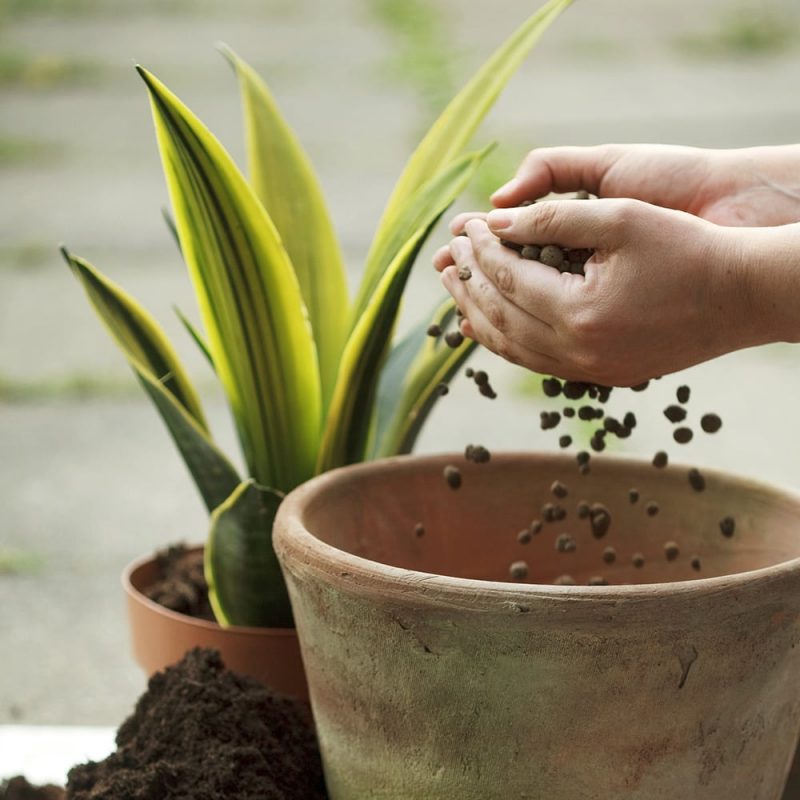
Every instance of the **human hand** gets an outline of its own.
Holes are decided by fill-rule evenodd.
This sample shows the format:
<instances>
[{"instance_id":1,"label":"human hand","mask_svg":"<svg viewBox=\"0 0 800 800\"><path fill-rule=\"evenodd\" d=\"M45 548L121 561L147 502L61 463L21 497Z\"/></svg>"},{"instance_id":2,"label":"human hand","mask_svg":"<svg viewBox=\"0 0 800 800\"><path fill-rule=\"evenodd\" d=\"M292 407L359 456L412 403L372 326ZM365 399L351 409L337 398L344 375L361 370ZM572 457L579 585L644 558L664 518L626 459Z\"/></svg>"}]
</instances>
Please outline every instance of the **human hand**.
<instances>
[{"instance_id":1,"label":"human hand","mask_svg":"<svg viewBox=\"0 0 800 800\"><path fill-rule=\"evenodd\" d=\"M521 164L515 177L492 195L492 203L499 208L517 206L525 200L540 198L552 192L568 192L584 189L603 198L634 198L663 207L687 212L720 225L733 226L774 226L800 221L800 146L795 145L727 150L715 150L663 145L612 145L590 147L559 147L533 149ZM463 224L466 217L453 224Z\"/></svg>"},{"instance_id":2,"label":"human hand","mask_svg":"<svg viewBox=\"0 0 800 800\"><path fill-rule=\"evenodd\" d=\"M794 311L800 287L797 276L797 255L800 251L800 227L752 229L721 227L690 215L634 200L611 199L586 202L542 202L528 207L491 212L486 220L472 219L465 223L466 237L458 236L434 259L444 284L464 314L461 331L505 358L537 372L604 385L628 386L696 364L730 351L770 341L798 339ZM499 237L518 243L555 243L568 248L593 248L594 254L584 267L586 276L562 272L522 257L500 243ZM459 280L458 268L467 266L473 274L468 281Z\"/></svg>"}]
</instances>

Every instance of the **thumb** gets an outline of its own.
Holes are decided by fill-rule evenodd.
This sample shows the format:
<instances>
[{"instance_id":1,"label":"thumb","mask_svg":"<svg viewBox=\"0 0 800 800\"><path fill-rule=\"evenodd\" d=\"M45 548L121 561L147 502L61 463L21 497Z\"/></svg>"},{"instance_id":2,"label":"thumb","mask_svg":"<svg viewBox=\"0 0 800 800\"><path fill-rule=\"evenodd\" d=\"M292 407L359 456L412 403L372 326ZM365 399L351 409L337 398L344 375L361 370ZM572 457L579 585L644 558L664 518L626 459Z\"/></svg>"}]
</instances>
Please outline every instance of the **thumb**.
<instances>
[{"instance_id":1,"label":"thumb","mask_svg":"<svg viewBox=\"0 0 800 800\"><path fill-rule=\"evenodd\" d=\"M493 210L488 215L486 221L490 230L498 237L520 244L556 244L564 247L577 248L609 249L620 244L624 238L624 230L632 221L642 203L626 199L610 199L577 202L567 201L543 201L527 207Z\"/></svg>"}]
</instances>

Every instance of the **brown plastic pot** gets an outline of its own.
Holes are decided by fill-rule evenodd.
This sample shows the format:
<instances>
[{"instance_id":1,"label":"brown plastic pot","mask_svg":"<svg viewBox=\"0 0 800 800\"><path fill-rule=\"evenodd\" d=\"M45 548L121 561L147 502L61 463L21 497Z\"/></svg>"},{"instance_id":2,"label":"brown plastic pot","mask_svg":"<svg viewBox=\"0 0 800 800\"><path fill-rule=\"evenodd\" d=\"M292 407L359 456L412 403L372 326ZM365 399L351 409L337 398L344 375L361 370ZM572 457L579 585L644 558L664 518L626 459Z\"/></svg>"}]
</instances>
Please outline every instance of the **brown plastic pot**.
<instances>
[{"instance_id":1,"label":"brown plastic pot","mask_svg":"<svg viewBox=\"0 0 800 800\"><path fill-rule=\"evenodd\" d=\"M195 647L205 647L219 650L228 668L251 676L274 689L307 702L308 692L296 630L292 628L257 628L238 626L223 627L217 624L172 611L150 600L142 591L157 581L158 569L155 558L152 556L135 561L125 569L122 580L127 599L128 614L135 660L149 676L180 660L187 651Z\"/></svg>"},{"instance_id":2,"label":"brown plastic pot","mask_svg":"<svg viewBox=\"0 0 800 800\"><path fill-rule=\"evenodd\" d=\"M685 468L658 470L641 461L595 458L589 476L579 476L573 457L507 453L484 465L465 464L463 456L398 458L329 472L296 489L282 504L276 521L275 544L290 590L332 800L375 798L546 798L550 800L779 800L790 764L800 720L800 496L718 472L704 472L708 488L701 494L690 489ZM515 537L553 498L548 489L555 478L567 484L569 516L522 546ZM574 511L580 499L605 502L614 520L606 537L596 541ZM530 583L507 583L509 563L522 558L530 564ZM457 463L464 474L461 490L450 490L441 473L446 463ZM612 586L553 586L552 581L565 572L582 584L602 574ZM557 534L566 531L578 537L577 551L559 554L553 545ZM737 520L733 538L722 536L718 520L728 514ZM681 556L669 562L663 548L668 539L679 543ZM616 547L617 562L607 566L600 556L607 545ZM657 499L661 513L648 517L644 504ZM633 506L627 498L629 488L638 487L642 498ZM646 565L637 570L630 560L641 551ZM703 560L699 574L689 564L695 553ZM421 538L413 530L419 521L426 527Z\"/></svg>"}]
</instances>

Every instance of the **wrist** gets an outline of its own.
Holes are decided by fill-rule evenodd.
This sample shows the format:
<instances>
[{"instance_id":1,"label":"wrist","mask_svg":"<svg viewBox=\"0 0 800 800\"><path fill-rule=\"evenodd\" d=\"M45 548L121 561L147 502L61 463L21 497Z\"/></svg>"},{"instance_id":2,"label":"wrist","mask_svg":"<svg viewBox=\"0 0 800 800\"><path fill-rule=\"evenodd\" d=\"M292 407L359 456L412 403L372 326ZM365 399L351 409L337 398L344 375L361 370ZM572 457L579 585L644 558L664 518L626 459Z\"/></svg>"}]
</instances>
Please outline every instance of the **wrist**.
<instances>
[{"instance_id":1,"label":"wrist","mask_svg":"<svg viewBox=\"0 0 800 800\"><path fill-rule=\"evenodd\" d=\"M721 279L736 296L735 305L736 311L729 320L733 327L732 338L739 337L738 348L777 342L800 343L800 223L775 227L723 229L733 239L727 275L722 275Z\"/></svg>"}]
</instances>

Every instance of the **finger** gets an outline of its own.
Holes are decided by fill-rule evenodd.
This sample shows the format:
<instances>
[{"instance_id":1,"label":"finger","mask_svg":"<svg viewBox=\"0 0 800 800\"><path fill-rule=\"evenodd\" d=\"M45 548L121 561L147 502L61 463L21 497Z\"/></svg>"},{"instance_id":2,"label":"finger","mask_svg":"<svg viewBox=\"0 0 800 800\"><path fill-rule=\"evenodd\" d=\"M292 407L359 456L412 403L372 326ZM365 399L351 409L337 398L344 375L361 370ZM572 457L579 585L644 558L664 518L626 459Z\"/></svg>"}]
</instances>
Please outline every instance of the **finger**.
<instances>
[{"instance_id":1,"label":"finger","mask_svg":"<svg viewBox=\"0 0 800 800\"><path fill-rule=\"evenodd\" d=\"M566 147L544 148L533 150L526 156L513 179L492 193L491 200L495 206L503 208L517 206L524 201L538 199L552 192L567 192L583 189L600 196L603 178L616 159L618 148L611 144L591 147Z\"/></svg>"},{"instance_id":2,"label":"finger","mask_svg":"<svg viewBox=\"0 0 800 800\"><path fill-rule=\"evenodd\" d=\"M432 262L435 269L440 272L448 266L450 266L455 263L448 245L446 245L439 248L432 257Z\"/></svg>"},{"instance_id":3,"label":"finger","mask_svg":"<svg viewBox=\"0 0 800 800\"><path fill-rule=\"evenodd\" d=\"M443 273L442 282L465 313L465 317L460 324L461 331L485 347L511 363L522 365L535 371L550 374L558 374L561 370L561 365L557 360L545 354L521 345L493 326L488 318L484 315L479 307L473 304L469 295L458 278L456 268L449 268Z\"/></svg>"},{"instance_id":4,"label":"finger","mask_svg":"<svg viewBox=\"0 0 800 800\"><path fill-rule=\"evenodd\" d=\"M454 217L449 226L451 233L455 236L459 235L463 232L466 222L472 219L485 219L487 214L484 212L462 212Z\"/></svg>"},{"instance_id":5,"label":"finger","mask_svg":"<svg viewBox=\"0 0 800 800\"><path fill-rule=\"evenodd\" d=\"M630 225L644 204L639 201L624 199L606 199L583 202L547 201L522 208L504 209L492 211L487 217L486 223L490 231L497 236L518 243L553 244L573 248L611 249L623 243L630 230Z\"/></svg>"},{"instance_id":6,"label":"finger","mask_svg":"<svg viewBox=\"0 0 800 800\"><path fill-rule=\"evenodd\" d=\"M551 355L558 349L558 338L554 328L525 310L520 308L501 294L494 285L483 273L473 254L468 242L459 242L455 266L459 268L447 270L444 283L466 318L474 321L479 316L485 318L491 327L516 344L544 355ZM466 282L459 278L459 269L465 267L471 271L471 277Z\"/></svg>"},{"instance_id":7,"label":"finger","mask_svg":"<svg viewBox=\"0 0 800 800\"><path fill-rule=\"evenodd\" d=\"M481 220L468 223L469 245L482 272L504 297L527 312L532 314L547 324L553 325L561 317L567 282L582 280L581 276L567 274L563 275L557 270L536 261L522 258L516 251L504 246Z\"/></svg>"}]
</instances>

